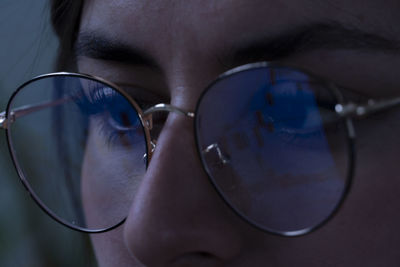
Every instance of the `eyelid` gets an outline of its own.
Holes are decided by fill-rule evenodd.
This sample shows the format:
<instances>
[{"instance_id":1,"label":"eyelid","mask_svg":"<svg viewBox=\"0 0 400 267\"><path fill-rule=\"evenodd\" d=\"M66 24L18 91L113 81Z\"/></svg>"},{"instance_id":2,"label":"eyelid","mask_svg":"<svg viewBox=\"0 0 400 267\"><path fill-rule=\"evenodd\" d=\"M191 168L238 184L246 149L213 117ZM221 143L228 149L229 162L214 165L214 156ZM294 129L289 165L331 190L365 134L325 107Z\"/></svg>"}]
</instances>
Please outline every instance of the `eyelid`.
<instances>
[{"instance_id":1,"label":"eyelid","mask_svg":"<svg viewBox=\"0 0 400 267\"><path fill-rule=\"evenodd\" d=\"M344 87L338 86L337 87L337 88L341 94L344 100L344 102L348 102L363 103L374 97L370 95L368 95L364 92L361 92L361 90L356 90Z\"/></svg>"},{"instance_id":2,"label":"eyelid","mask_svg":"<svg viewBox=\"0 0 400 267\"><path fill-rule=\"evenodd\" d=\"M126 83L115 83L121 90L125 92L130 96L131 96L133 100L137 102L142 109L145 109L149 107L158 103L169 103L169 97L166 96L154 91L154 90L138 85Z\"/></svg>"}]
</instances>

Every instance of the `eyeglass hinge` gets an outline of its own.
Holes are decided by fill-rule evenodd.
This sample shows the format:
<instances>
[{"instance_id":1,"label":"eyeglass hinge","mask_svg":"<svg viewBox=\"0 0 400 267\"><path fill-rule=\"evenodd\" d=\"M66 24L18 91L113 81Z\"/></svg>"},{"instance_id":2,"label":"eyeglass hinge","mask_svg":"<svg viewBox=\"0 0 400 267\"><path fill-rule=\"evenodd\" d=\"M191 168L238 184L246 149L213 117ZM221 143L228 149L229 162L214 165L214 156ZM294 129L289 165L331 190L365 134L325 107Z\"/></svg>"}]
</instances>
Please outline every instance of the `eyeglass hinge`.
<instances>
[{"instance_id":1,"label":"eyeglass hinge","mask_svg":"<svg viewBox=\"0 0 400 267\"><path fill-rule=\"evenodd\" d=\"M364 110L362 106L357 105L353 103L349 103L347 104L338 104L335 106L335 110L337 114L338 114L342 117L354 117L361 116Z\"/></svg>"},{"instance_id":2,"label":"eyeglass hinge","mask_svg":"<svg viewBox=\"0 0 400 267\"><path fill-rule=\"evenodd\" d=\"M387 100L376 101L372 99L368 100L367 104L359 105L354 103L342 104L338 104L335 106L335 110L340 116L345 117L360 117L364 116L380 111L395 107L400 105L400 98L398 97L399 98L395 98Z\"/></svg>"},{"instance_id":3,"label":"eyeglass hinge","mask_svg":"<svg viewBox=\"0 0 400 267\"><path fill-rule=\"evenodd\" d=\"M7 123L6 112L4 111L0 113L0 128L5 129L7 129Z\"/></svg>"}]
</instances>

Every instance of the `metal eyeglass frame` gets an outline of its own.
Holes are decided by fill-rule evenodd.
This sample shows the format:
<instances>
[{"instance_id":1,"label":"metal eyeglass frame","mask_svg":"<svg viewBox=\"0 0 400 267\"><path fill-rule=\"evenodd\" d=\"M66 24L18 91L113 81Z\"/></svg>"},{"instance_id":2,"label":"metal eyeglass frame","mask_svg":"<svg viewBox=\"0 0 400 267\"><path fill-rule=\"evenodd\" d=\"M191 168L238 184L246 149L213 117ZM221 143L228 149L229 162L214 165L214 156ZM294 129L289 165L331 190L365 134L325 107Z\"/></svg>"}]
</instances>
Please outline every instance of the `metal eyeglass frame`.
<instances>
[{"instance_id":1,"label":"metal eyeglass frame","mask_svg":"<svg viewBox=\"0 0 400 267\"><path fill-rule=\"evenodd\" d=\"M59 99L54 101L33 105L23 106L17 109L10 111L10 107L13 99L27 84L46 77L65 76L79 77L100 82L109 86L125 97L133 106L137 112L145 133L147 149L147 159L146 164L149 164L155 145L150 136L150 132L152 127L152 114L158 112L173 112L194 119L194 126L196 138L196 144L199 155L203 162L202 166L209 177L210 182L229 207L243 219L255 227L263 231L282 236L299 236L310 232L320 227L327 221L336 214L349 191L354 173L354 153L353 143L356 136L351 118L360 118L395 107L400 106L400 97L381 100L370 99L368 102L363 104L344 101L337 86L333 83L299 68L277 63L262 62L248 64L234 68L222 74L204 90L198 101L194 112L185 110L172 105L163 103L157 104L143 111L132 97L116 85L101 78L89 75L66 72L51 73L38 76L30 80L23 84L13 93L8 102L6 110L0 113L0 128L6 130L6 134L8 146L16 170L22 183L37 204L51 217L60 223L72 229L87 233L99 233L108 231L113 229L124 223L125 219L113 226L106 228L93 230L82 228L65 221L49 209L40 199L31 188L20 167L13 147L11 138L8 132L9 126L16 120L21 117L46 108L60 105L72 99ZM263 68L273 68L275 67L285 67L300 71L322 82L337 96L338 102L335 107L335 112L341 118L345 120L350 148L350 166L348 172L347 184L340 201L330 216L315 226L297 231L283 232L270 231L259 225L248 218L241 212L231 205L229 200L221 193L210 174L206 164L203 160L202 154L207 153L213 149L217 150L217 154L223 164L229 164L229 160L225 158L217 144L211 144L201 151L199 147L196 128L196 113L202 98L209 89L213 87L213 84L234 74L252 69Z\"/></svg>"}]
</instances>

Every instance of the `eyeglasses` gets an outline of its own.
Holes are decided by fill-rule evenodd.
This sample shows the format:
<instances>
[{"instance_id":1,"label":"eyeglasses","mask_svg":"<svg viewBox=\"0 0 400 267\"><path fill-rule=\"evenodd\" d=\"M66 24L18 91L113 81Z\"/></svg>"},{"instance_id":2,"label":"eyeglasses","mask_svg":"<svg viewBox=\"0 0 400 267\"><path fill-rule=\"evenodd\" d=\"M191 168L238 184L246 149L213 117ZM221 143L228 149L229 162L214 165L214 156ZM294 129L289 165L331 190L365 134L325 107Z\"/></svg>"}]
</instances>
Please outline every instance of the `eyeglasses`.
<instances>
[{"instance_id":1,"label":"eyeglasses","mask_svg":"<svg viewBox=\"0 0 400 267\"><path fill-rule=\"evenodd\" d=\"M158 112L172 112L181 114L193 120L197 150L206 174L217 192L233 211L252 225L264 231L285 236L294 236L307 233L322 225L335 214L349 190L355 166L354 133L351 119L400 105L400 98L378 101L370 100L364 105L346 101L341 90L332 83L299 69L265 62L243 65L224 73L205 89L198 102L194 113L166 104L158 104L143 111L133 97L117 86L102 79L86 75L70 73L56 73L39 76L20 86L12 96L5 112L0 113L0 127L6 130L9 149L16 169L23 184L40 207L54 219L72 229L92 233L108 231L123 223L144 176L156 143L151 137L152 131L161 129L163 121Z\"/></svg>"}]
</instances>

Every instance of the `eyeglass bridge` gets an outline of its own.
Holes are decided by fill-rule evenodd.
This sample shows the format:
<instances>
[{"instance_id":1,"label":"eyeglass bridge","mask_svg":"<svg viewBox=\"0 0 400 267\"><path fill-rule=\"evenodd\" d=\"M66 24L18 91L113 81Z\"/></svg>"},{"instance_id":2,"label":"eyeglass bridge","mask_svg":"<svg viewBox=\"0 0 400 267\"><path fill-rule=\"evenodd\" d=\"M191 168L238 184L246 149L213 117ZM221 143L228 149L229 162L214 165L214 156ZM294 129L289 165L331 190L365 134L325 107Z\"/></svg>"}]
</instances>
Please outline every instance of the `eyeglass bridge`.
<instances>
[{"instance_id":1,"label":"eyeglass bridge","mask_svg":"<svg viewBox=\"0 0 400 267\"><path fill-rule=\"evenodd\" d=\"M196 117L194 112L186 111L182 109L172 105L163 103L159 103L143 111L143 119L146 127L150 130L152 129L153 125L152 118L152 114L158 112L162 112L175 113L183 115L192 118ZM153 151L155 146L154 144L153 149Z\"/></svg>"},{"instance_id":2,"label":"eyeglass bridge","mask_svg":"<svg viewBox=\"0 0 400 267\"><path fill-rule=\"evenodd\" d=\"M182 109L172 105L163 103L159 103L147 109L143 112L143 115L146 116L156 112L172 112L187 116L193 118L195 117L195 113L193 112L186 111Z\"/></svg>"},{"instance_id":3,"label":"eyeglass bridge","mask_svg":"<svg viewBox=\"0 0 400 267\"><path fill-rule=\"evenodd\" d=\"M153 128L152 114L158 112L162 112L175 113L186 116L192 118L196 117L194 112L186 111L182 109L172 105L163 103L159 103L143 111L143 120L147 129L150 130ZM149 141L151 146L150 155L155 151L157 140L153 139ZM146 152L143 156L144 160L147 156Z\"/></svg>"}]
</instances>

